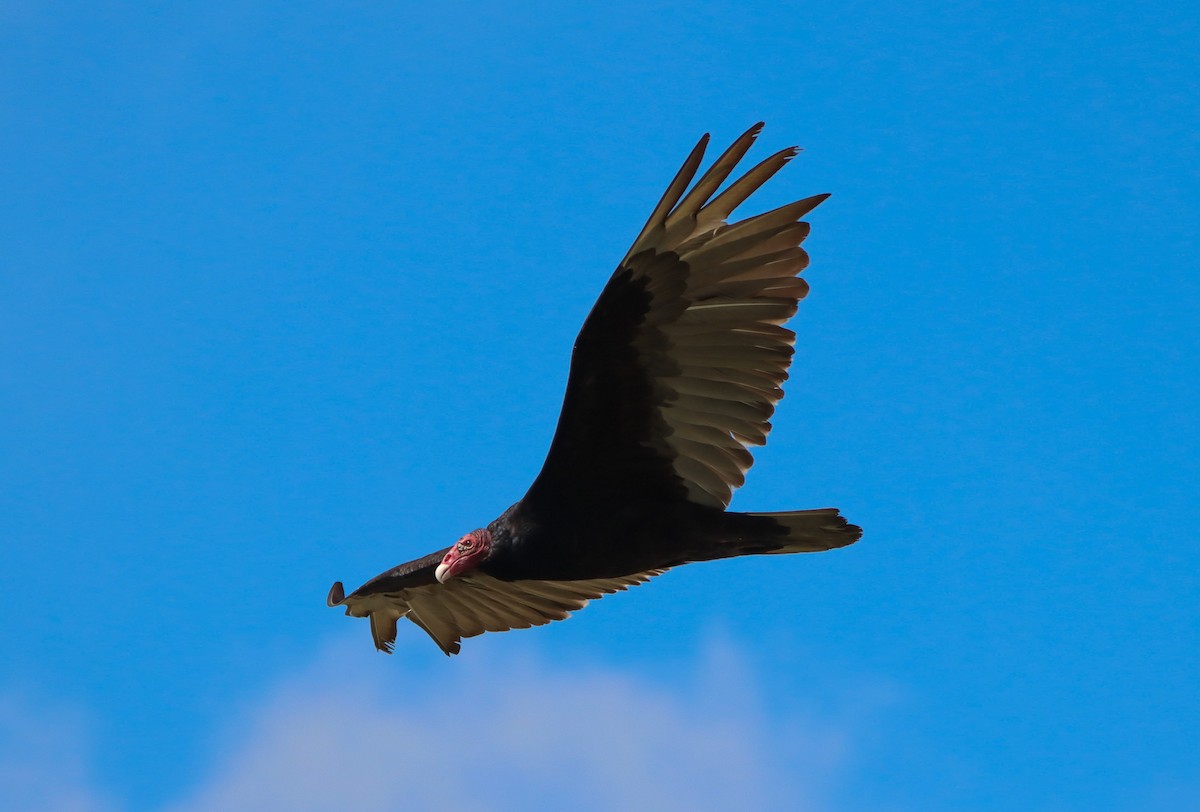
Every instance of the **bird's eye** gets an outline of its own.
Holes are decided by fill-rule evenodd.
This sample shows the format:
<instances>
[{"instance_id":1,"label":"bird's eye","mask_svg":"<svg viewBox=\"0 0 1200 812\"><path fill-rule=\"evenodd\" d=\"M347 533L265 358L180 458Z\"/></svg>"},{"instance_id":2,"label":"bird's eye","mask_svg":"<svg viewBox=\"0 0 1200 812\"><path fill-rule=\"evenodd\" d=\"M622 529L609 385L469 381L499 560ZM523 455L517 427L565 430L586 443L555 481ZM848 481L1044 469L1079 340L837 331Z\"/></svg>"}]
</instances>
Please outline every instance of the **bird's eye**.
<instances>
[{"instance_id":1,"label":"bird's eye","mask_svg":"<svg viewBox=\"0 0 1200 812\"><path fill-rule=\"evenodd\" d=\"M469 540L459 541L458 548L460 552L469 551L473 545L472 541Z\"/></svg>"}]
</instances>

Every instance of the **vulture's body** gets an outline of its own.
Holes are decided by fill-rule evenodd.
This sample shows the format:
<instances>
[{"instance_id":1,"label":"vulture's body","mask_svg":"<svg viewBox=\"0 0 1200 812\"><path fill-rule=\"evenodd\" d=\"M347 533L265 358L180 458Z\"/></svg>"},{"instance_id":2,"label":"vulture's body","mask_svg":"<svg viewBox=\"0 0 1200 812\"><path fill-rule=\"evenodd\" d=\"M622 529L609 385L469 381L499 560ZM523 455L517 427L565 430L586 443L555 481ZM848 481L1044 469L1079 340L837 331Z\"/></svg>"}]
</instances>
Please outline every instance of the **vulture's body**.
<instances>
[{"instance_id":1,"label":"vulture's body","mask_svg":"<svg viewBox=\"0 0 1200 812\"><path fill-rule=\"evenodd\" d=\"M484 529L471 532L450 547L384 572L347 596L336 582L328 599L354 616L369 617L376 646L390 652L399 618L407 617L426 631L448 655L459 652L460 638L561 620L590 599L637 584L675 565L742 555L822 551L854 543L862 533L832 508L774 513L737 513L724 510L753 460L747 447L764 444L793 352L794 334L783 327L809 288L798 276L808 262L800 246L810 228L799 220L827 197L821 194L730 225L728 215L797 153L793 148L771 156L714 196L761 130L761 123L739 138L686 193L703 155L707 136L696 146L602 293L576 340L562 413L544 467L524 497Z\"/></svg>"}]
</instances>

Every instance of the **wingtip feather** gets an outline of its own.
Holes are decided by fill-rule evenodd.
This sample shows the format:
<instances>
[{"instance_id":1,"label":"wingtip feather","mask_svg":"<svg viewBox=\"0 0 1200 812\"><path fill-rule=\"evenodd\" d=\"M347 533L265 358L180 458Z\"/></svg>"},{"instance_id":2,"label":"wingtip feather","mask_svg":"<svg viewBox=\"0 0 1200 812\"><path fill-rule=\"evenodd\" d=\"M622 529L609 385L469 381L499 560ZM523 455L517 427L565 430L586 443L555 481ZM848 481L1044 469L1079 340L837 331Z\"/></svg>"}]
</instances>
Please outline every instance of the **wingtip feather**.
<instances>
[{"instance_id":1,"label":"wingtip feather","mask_svg":"<svg viewBox=\"0 0 1200 812\"><path fill-rule=\"evenodd\" d=\"M377 649L387 654L393 653L394 645L397 635L397 623L399 618L398 614L394 615L383 611L372 611L369 616L369 622L373 640Z\"/></svg>"}]
</instances>

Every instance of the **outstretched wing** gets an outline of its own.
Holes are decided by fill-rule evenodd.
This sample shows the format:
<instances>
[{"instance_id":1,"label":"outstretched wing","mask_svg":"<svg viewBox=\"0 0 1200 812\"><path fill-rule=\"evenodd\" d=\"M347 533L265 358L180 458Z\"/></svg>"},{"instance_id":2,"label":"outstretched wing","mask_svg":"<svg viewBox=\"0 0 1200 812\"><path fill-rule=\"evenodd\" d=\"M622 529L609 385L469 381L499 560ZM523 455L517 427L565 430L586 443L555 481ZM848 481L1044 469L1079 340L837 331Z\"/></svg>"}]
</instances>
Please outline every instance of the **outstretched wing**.
<instances>
[{"instance_id":1,"label":"outstretched wing","mask_svg":"<svg viewBox=\"0 0 1200 812\"><path fill-rule=\"evenodd\" d=\"M571 612L581 609L591 600L644 582L664 570L654 570L622 577L573 581L499 580L478 572L453 579L444 584L438 583L432 575L445 550L396 568L373 579L347 597L340 582L334 584L327 599L330 606L345 606L347 615L369 618L373 638L377 649L391 653L396 636L398 620L406 617L426 632L448 656L459 653L462 639L488 632L532 627L567 618Z\"/></svg>"},{"instance_id":2,"label":"outstretched wing","mask_svg":"<svg viewBox=\"0 0 1200 812\"><path fill-rule=\"evenodd\" d=\"M576 341L563 409L544 467L523 501L529 506L595 503L630 497L686 498L703 505L724 508L753 462L749 447L764 444L793 352L794 334L782 326L795 313L809 286L797 277L809 260L800 244L809 233L809 224L798 221L829 195L814 196L732 224L725 222L732 212L799 151L793 147L774 154L714 196L760 133L761 122L738 139L684 195L701 162L708 137L700 139L592 309Z\"/></svg>"}]
</instances>

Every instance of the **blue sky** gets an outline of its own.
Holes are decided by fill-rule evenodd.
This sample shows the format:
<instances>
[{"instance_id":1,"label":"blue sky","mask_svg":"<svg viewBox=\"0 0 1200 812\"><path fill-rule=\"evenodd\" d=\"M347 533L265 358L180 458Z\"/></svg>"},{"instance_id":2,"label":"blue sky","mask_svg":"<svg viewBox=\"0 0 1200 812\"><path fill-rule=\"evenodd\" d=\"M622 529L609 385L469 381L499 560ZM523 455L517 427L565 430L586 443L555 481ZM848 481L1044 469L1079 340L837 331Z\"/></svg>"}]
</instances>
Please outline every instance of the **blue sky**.
<instances>
[{"instance_id":1,"label":"blue sky","mask_svg":"<svg viewBox=\"0 0 1200 812\"><path fill-rule=\"evenodd\" d=\"M200 5L6 3L0 11L0 582L7 598L0 664L0 807L75 811L393 808L555 809L572 796L585 808L802 808L822 810L1164 810L1200 806L1200 668L1197 258L1200 254L1200 14L1177 3L817 4L620 3L565 9L559 4L214 3ZM720 148L758 119L768 123L755 157L795 143L807 150L746 208L749 213L826 190L834 196L812 215L810 294L794 322L799 350L775 429L733 507L765 510L837 505L866 531L861 544L836 553L689 566L544 629L473 639L451 660L409 625L391 658L373 653L366 625L323 606L330 581L354 584L487 522L521 495L540 466L557 416L573 337L593 300L698 135L710 130Z\"/></svg>"}]
</instances>

